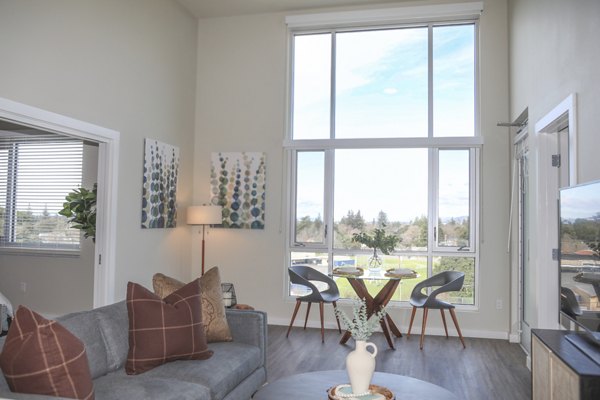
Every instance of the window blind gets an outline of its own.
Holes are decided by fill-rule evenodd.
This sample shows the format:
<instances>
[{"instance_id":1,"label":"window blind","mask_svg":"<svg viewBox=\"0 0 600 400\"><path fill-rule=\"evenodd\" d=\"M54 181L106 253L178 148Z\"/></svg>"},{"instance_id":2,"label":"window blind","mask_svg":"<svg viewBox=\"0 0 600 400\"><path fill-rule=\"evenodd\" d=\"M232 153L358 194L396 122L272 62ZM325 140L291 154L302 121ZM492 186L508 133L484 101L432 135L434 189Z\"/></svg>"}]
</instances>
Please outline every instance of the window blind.
<instances>
[{"instance_id":1,"label":"window blind","mask_svg":"<svg viewBox=\"0 0 600 400\"><path fill-rule=\"evenodd\" d=\"M19 247L49 249L79 249L80 230L70 228L65 217L58 214L68 193L82 184L83 141L48 133L42 134L28 134L0 131L0 247Z\"/></svg>"}]
</instances>

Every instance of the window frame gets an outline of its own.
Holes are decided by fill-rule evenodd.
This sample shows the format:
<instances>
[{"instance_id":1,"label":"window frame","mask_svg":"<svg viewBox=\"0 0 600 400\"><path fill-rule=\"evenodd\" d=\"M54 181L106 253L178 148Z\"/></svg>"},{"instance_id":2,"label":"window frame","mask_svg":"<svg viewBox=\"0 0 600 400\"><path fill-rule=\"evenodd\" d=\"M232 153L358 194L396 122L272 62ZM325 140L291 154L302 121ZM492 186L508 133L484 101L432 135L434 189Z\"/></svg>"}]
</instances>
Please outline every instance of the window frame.
<instances>
[{"instance_id":1,"label":"window frame","mask_svg":"<svg viewBox=\"0 0 600 400\"><path fill-rule=\"evenodd\" d=\"M84 144L83 140L56 135L56 138L45 136L39 139L27 138L27 140L25 135L20 141L18 137L7 149L6 180L7 188L5 201L3 205L5 209L5 219L9 221L8 226L4 225L2 235L8 231L8 235L5 241L0 242L0 254L15 255L53 256L68 257L79 257L81 250L81 232L78 231L79 237L79 241L75 244L68 246L62 243L49 244L45 246L29 243L19 243L15 241L18 239L16 232L17 226L16 222L18 209L16 204L18 196L19 156L19 147L23 145L32 144L38 144L44 142L52 144L63 142L81 144L82 178L83 176L84 151L83 148ZM80 179L79 185L83 184Z\"/></svg>"},{"instance_id":2,"label":"window frame","mask_svg":"<svg viewBox=\"0 0 600 400\"><path fill-rule=\"evenodd\" d=\"M292 263L291 254L295 252L327 253L328 272L332 273L334 256L343 255L345 251L334 247L333 229L334 219L334 179L335 149L428 148L428 245L425 251L394 251L393 256L427 257L427 274L431 276L435 257L465 257L474 259L474 280L475 292L472 304L467 305L457 304L458 308L465 310L477 310L479 306L479 249L481 149L483 145L483 139L480 131L479 88L479 19L462 19L376 26L330 28L324 29L289 29L288 90L285 137L283 145L287 168L287 197L284 208L290 218L286 218L285 261L286 268ZM368 138L335 138L335 61L335 33L402 28L421 27L428 27L428 137ZM474 29L474 135L462 137L433 137L433 28L438 26L461 25L472 24ZM322 34L332 33L331 87L330 100L330 136L326 139L293 139L294 83L294 39L296 35ZM434 225L437 229L438 211L439 151L448 149L469 150L469 174L470 248L461 250L457 247L438 246L433 237ZM303 151L323 151L325 159L324 182L324 203L323 222L326 227L325 243L295 243L296 227L296 211L297 153ZM289 300L293 298L289 293L289 279L285 273L284 297ZM403 308L408 307L408 303L392 301L390 306ZM358 254L368 254L370 250L348 250L347 253Z\"/></svg>"}]
</instances>

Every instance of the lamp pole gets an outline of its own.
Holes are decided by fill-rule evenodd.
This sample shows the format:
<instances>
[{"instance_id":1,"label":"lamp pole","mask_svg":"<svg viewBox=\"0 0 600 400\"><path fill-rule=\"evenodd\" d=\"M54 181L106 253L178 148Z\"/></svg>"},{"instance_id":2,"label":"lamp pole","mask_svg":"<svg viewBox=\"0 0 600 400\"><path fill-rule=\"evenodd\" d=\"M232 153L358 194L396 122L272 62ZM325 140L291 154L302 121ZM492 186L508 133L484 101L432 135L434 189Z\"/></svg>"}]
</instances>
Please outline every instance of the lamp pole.
<instances>
[{"instance_id":1,"label":"lamp pole","mask_svg":"<svg viewBox=\"0 0 600 400\"><path fill-rule=\"evenodd\" d=\"M187 210L187 225L202 225L201 264L201 274L204 275L205 269L205 229L207 225L214 224L218 224L222 223L222 207L218 206L211 206L204 205L200 206L190 206Z\"/></svg>"}]
</instances>

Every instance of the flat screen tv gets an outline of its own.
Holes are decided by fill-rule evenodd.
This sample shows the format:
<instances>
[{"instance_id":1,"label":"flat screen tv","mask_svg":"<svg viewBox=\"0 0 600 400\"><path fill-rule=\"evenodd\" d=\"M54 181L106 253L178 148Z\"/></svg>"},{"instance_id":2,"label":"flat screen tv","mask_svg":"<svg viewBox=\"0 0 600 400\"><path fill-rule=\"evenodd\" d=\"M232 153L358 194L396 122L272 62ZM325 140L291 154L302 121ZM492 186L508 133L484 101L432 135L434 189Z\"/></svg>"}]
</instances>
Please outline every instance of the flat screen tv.
<instances>
[{"instance_id":1,"label":"flat screen tv","mask_svg":"<svg viewBox=\"0 0 600 400\"><path fill-rule=\"evenodd\" d=\"M572 321L585 335L569 335L573 340L587 339L583 345L592 344L597 346L585 349L600 355L600 181L565 188L560 190L559 208L560 216L560 255L559 259L560 273L560 317L561 325L568 329L572 328Z\"/></svg>"}]
</instances>

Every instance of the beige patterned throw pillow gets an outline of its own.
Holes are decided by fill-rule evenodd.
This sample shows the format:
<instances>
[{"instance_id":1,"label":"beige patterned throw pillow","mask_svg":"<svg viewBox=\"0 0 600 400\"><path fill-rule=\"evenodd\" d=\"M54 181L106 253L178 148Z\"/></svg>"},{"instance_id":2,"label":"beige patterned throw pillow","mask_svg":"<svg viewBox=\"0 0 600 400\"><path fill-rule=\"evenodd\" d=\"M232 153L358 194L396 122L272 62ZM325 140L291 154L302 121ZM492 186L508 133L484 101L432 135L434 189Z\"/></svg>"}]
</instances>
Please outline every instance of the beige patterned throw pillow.
<instances>
[{"instance_id":1,"label":"beige patterned throw pillow","mask_svg":"<svg viewBox=\"0 0 600 400\"><path fill-rule=\"evenodd\" d=\"M217 267L213 267L203 275L200 279L202 306L202 317L205 328L206 336L208 342L215 342L232 341L232 337L230 331L226 318L225 309L222 299L222 293L220 275ZM185 285L184 283L160 273L156 273L153 278L153 284L154 292L162 299Z\"/></svg>"}]
</instances>

